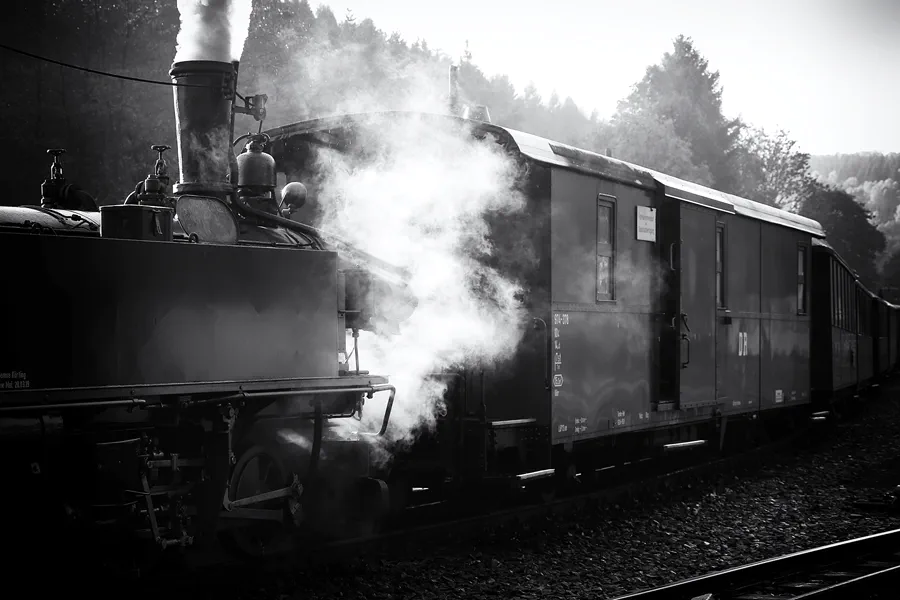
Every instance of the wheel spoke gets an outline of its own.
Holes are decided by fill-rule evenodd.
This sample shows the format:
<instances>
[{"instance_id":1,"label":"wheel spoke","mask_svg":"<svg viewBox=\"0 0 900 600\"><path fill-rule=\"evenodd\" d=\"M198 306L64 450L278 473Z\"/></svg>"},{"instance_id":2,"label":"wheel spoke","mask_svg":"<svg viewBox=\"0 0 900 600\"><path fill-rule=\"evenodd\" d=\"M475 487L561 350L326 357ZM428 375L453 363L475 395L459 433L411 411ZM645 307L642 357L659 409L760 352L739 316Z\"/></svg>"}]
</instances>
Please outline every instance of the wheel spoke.
<instances>
[{"instance_id":1,"label":"wheel spoke","mask_svg":"<svg viewBox=\"0 0 900 600\"><path fill-rule=\"evenodd\" d=\"M239 500L284 487L289 479L287 471L278 456L271 455L268 449L257 446L244 451L233 472L229 496L234 500ZM249 522L232 529L230 533L231 538L236 544L236 549L244 555L259 557L271 552L273 548L284 546L289 537L281 525L272 521ZM275 510L286 506L286 499L276 499L254 505L249 508Z\"/></svg>"},{"instance_id":2,"label":"wheel spoke","mask_svg":"<svg viewBox=\"0 0 900 600\"><path fill-rule=\"evenodd\" d=\"M247 463L242 473L239 474L239 479L237 488L237 499L249 497L259 493L257 490L261 487L260 474L260 457L255 457Z\"/></svg>"}]
</instances>

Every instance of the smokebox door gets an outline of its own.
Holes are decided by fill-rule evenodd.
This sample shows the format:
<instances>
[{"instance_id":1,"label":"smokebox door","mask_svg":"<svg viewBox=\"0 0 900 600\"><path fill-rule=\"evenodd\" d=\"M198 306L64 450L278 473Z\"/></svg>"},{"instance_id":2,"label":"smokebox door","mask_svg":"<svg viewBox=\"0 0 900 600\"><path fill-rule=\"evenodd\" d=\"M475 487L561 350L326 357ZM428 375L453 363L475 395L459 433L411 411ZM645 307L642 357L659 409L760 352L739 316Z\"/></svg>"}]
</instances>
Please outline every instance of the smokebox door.
<instances>
[{"instance_id":1,"label":"smokebox door","mask_svg":"<svg viewBox=\"0 0 900 600\"><path fill-rule=\"evenodd\" d=\"M209 243L232 244L236 243L238 239L238 226L236 218L228 206L218 199L211 197L184 195L179 198L176 204L176 214L179 223L188 236L195 234L199 241Z\"/></svg>"}]
</instances>

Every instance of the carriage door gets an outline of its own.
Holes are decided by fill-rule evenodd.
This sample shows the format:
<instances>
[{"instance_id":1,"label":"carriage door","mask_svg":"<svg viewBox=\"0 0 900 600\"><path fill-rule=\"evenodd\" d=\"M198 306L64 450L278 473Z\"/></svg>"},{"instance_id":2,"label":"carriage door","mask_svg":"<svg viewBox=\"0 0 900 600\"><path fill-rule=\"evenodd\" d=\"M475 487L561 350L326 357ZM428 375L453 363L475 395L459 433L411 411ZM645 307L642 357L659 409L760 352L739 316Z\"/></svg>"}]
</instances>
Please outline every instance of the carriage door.
<instances>
[{"instance_id":1,"label":"carriage door","mask_svg":"<svg viewBox=\"0 0 900 600\"><path fill-rule=\"evenodd\" d=\"M716 213L712 210L682 202L680 213L681 236L680 243L680 314L674 324L680 340L680 392L679 409L716 404L716 362L715 355L716 333Z\"/></svg>"}]
</instances>

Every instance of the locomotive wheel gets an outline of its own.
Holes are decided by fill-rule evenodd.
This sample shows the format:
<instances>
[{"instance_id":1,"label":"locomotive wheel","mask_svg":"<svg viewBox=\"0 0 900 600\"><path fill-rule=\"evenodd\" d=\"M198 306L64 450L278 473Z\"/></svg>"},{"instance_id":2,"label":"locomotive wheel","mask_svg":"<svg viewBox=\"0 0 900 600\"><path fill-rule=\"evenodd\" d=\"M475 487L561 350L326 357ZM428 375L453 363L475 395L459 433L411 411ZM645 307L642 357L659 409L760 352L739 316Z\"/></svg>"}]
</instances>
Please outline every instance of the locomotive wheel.
<instances>
[{"instance_id":1,"label":"locomotive wheel","mask_svg":"<svg viewBox=\"0 0 900 600\"><path fill-rule=\"evenodd\" d=\"M289 486L290 476L283 462L277 452L263 446L257 445L249 448L243 453L234 468L229 486L228 498L233 501ZM249 557L258 558L286 549L290 540L290 534L286 526L289 521L289 499L276 499L254 505L249 508L271 510L282 510L284 514L283 522L266 521L248 522L229 531L229 536L239 552Z\"/></svg>"}]
</instances>

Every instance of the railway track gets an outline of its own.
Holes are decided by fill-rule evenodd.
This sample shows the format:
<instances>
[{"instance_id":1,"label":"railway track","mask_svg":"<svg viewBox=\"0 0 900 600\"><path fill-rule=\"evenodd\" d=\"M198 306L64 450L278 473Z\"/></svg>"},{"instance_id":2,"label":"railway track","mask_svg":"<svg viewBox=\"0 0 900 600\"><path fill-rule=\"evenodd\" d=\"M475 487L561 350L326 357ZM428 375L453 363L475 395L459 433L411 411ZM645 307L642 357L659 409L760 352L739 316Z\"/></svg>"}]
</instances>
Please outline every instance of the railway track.
<instances>
[{"instance_id":1,"label":"railway track","mask_svg":"<svg viewBox=\"0 0 900 600\"><path fill-rule=\"evenodd\" d=\"M587 506L624 504L633 499L644 499L664 492L669 499L675 494L689 494L706 486L695 485L716 478L726 478L735 473L756 470L792 454L791 450L812 444L826 443L829 435L811 435L823 426L829 427L831 419L824 423L816 421L772 442L725 457L715 455L707 461L695 454L704 450L692 450L684 453L684 459L663 459L618 466L620 483L611 486L609 480L592 489L578 490L556 499L527 502L499 510L464 515L448 506L436 504L417 507L400 518L404 526L380 534L337 542L306 545L315 552L294 551L251 562L240 561L221 551L205 555L199 560L176 561L177 569L153 573L151 577L141 577L141 597L158 597L161 592L168 597L195 597L202 590L205 597L221 586L225 592L241 573L264 579L270 576L275 579L283 572L314 571L320 567L352 559L377 557L399 551L406 553L453 544L482 536L489 531L498 532L553 515L566 514ZM123 572L118 572L115 583L122 583ZM846 413L836 421L846 420L850 415ZM134 591L132 575L128 590Z\"/></svg>"},{"instance_id":2,"label":"railway track","mask_svg":"<svg viewBox=\"0 0 900 600\"><path fill-rule=\"evenodd\" d=\"M613 600L815 600L851 598L865 600L871 592L888 591L888 586L900 581L900 529L888 531L757 562L618 597ZM882 597L896 597L896 587L890 594Z\"/></svg>"},{"instance_id":3,"label":"railway track","mask_svg":"<svg viewBox=\"0 0 900 600\"><path fill-rule=\"evenodd\" d=\"M614 486L567 495L550 501L543 500L463 517L454 516L429 522L425 515L415 520L426 524L409 526L370 536L317 545L313 554L298 551L270 557L250 563L239 561L224 553L207 555L201 561L188 563L175 571L160 573L142 582L144 597L157 597L163 588L171 599L173 589L191 598L198 588L206 594L213 593L209 582L222 582L225 587L239 572L253 572L255 577L275 577L286 570L314 569L362 557L372 558L400 551L408 552L415 549L457 543L505 528L512 528L553 515L563 515L588 506L623 504L633 499L645 498L663 492L670 494L710 477L720 477L734 472L763 467L770 460L783 456L791 448L806 442L810 431L806 429L736 455L718 458L666 471L663 465L656 465L656 473L642 477L623 474L624 482ZM637 469L652 471L654 466L629 465ZM419 510L435 509L439 507L420 507Z\"/></svg>"}]
</instances>

